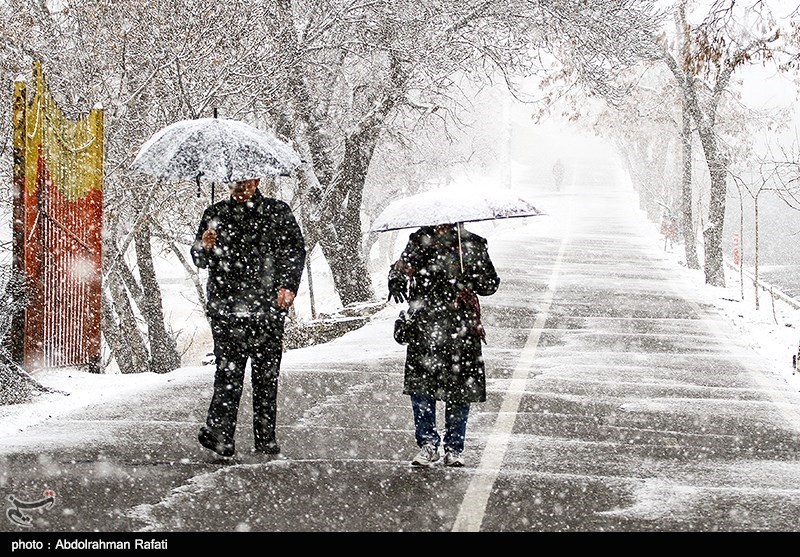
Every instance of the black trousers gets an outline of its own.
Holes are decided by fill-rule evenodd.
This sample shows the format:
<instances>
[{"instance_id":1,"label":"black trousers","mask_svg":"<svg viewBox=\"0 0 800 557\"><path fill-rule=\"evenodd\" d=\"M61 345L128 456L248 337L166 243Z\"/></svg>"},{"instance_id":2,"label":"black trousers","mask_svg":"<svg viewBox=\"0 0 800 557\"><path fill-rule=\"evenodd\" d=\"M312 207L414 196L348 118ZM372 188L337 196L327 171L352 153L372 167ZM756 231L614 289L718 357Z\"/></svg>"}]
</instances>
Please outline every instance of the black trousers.
<instances>
[{"instance_id":1,"label":"black trousers","mask_svg":"<svg viewBox=\"0 0 800 557\"><path fill-rule=\"evenodd\" d=\"M282 340L284 328L284 314L275 310L266 318L210 318L216 364L214 390L207 417L207 425L222 436L227 443L233 443L236 428L239 405L243 389L246 364L249 358L251 365L251 379L253 394L253 426L256 449L275 442L278 380L282 353Z\"/></svg>"}]
</instances>

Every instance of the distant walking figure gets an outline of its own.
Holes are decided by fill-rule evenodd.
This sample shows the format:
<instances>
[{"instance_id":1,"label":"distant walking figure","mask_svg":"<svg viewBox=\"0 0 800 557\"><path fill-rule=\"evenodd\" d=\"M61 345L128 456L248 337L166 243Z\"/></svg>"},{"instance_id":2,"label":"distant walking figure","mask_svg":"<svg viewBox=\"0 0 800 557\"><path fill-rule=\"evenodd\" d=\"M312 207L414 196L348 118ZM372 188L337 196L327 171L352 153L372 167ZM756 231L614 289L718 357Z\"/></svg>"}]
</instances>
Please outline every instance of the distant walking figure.
<instances>
[{"instance_id":1,"label":"distant walking figure","mask_svg":"<svg viewBox=\"0 0 800 557\"><path fill-rule=\"evenodd\" d=\"M259 179L230 183L230 197L208 207L203 214L191 253L196 266L209 269L206 313L212 330L216 368L214 389L206 421L198 436L199 443L225 457L235 454L234 437L246 363L250 358L253 393L253 423L256 451L268 454L280 453L275 431L278 381L282 351L285 315L292 305L300 283L306 252L303 235L289 207L285 202L263 196L258 188Z\"/></svg>"},{"instance_id":2,"label":"distant walking figure","mask_svg":"<svg viewBox=\"0 0 800 557\"><path fill-rule=\"evenodd\" d=\"M664 250L666 251L670 248L672 248L677 238L678 227L679 227L678 219L671 212L665 214L662 218L660 231L664 238Z\"/></svg>"},{"instance_id":3,"label":"distant walking figure","mask_svg":"<svg viewBox=\"0 0 800 557\"><path fill-rule=\"evenodd\" d=\"M479 297L496 293L500 281L488 253L487 241L482 237L462 229L458 231L456 224L445 224L434 227L426 226L413 233L399 259L391 266L388 277L389 296L397 302L409 301L408 320L399 319L396 325L395 340L408 345L405 366L403 394L410 395L415 427L415 438L420 451L410 463L415 466L430 466L440 459L439 448L444 445L444 465L462 467L467 423L471 403L486 401L486 381L481 342L485 340L485 332L481 323ZM441 437L436 427L436 401L445 402L445 434Z\"/></svg>"},{"instance_id":4,"label":"distant walking figure","mask_svg":"<svg viewBox=\"0 0 800 557\"><path fill-rule=\"evenodd\" d=\"M555 163L552 170L553 173L554 183L557 191L560 191L563 182L565 171L564 165L559 157Z\"/></svg>"}]
</instances>

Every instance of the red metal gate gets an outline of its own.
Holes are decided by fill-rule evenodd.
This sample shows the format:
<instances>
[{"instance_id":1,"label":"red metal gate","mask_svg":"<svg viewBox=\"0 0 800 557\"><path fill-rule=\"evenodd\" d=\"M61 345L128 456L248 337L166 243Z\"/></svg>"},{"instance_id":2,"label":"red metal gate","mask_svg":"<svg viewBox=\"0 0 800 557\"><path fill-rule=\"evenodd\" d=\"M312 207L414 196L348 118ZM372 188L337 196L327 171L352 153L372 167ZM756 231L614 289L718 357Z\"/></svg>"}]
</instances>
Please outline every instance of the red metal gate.
<instances>
[{"instance_id":1,"label":"red metal gate","mask_svg":"<svg viewBox=\"0 0 800 557\"><path fill-rule=\"evenodd\" d=\"M30 303L15 323L12 347L15 359L30 371L46 367L87 365L94 369L99 365L101 334L100 330L102 277L103 137L102 109L96 108L85 118L69 119L56 104L46 86L41 64L34 63L35 86L29 89L24 82L16 82L14 96L14 266L27 274L31 291Z\"/></svg>"}]
</instances>

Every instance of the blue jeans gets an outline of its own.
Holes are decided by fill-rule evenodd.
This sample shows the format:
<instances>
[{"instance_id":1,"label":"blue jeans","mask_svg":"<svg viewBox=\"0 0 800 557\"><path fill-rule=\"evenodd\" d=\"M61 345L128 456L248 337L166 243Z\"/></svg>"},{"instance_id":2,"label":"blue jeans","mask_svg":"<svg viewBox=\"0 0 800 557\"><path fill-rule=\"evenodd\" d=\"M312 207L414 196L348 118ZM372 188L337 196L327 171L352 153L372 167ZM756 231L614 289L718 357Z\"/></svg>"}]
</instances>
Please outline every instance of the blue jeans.
<instances>
[{"instance_id":1,"label":"blue jeans","mask_svg":"<svg viewBox=\"0 0 800 557\"><path fill-rule=\"evenodd\" d=\"M411 394L411 400L415 423L415 436L418 447L430 443L437 447L443 441L445 449L459 452L463 452L470 403L455 403L449 402L445 403L445 434L443 440L440 435L436 428L436 400L432 395L416 394Z\"/></svg>"}]
</instances>

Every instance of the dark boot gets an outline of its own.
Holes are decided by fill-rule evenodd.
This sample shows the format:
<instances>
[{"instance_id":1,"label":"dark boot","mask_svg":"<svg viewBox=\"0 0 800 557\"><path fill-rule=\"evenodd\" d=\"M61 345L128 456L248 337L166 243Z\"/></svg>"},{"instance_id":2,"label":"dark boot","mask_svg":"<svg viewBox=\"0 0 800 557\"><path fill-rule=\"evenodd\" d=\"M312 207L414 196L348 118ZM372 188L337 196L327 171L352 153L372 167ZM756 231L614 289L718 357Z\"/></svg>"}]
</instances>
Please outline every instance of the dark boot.
<instances>
[{"instance_id":1,"label":"dark boot","mask_svg":"<svg viewBox=\"0 0 800 557\"><path fill-rule=\"evenodd\" d=\"M233 440L226 440L219 436L207 426L202 426L198 435L198 439L201 445L210 450L211 450L224 457L232 457L235 453L235 446Z\"/></svg>"},{"instance_id":2,"label":"dark boot","mask_svg":"<svg viewBox=\"0 0 800 557\"><path fill-rule=\"evenodd\" d=\"M280 454L280 448L276 441L272 440L274 441L260 442L255 444L254 451L258 452L271 455L275 455Z\"/></svg>"}]
</instances>

